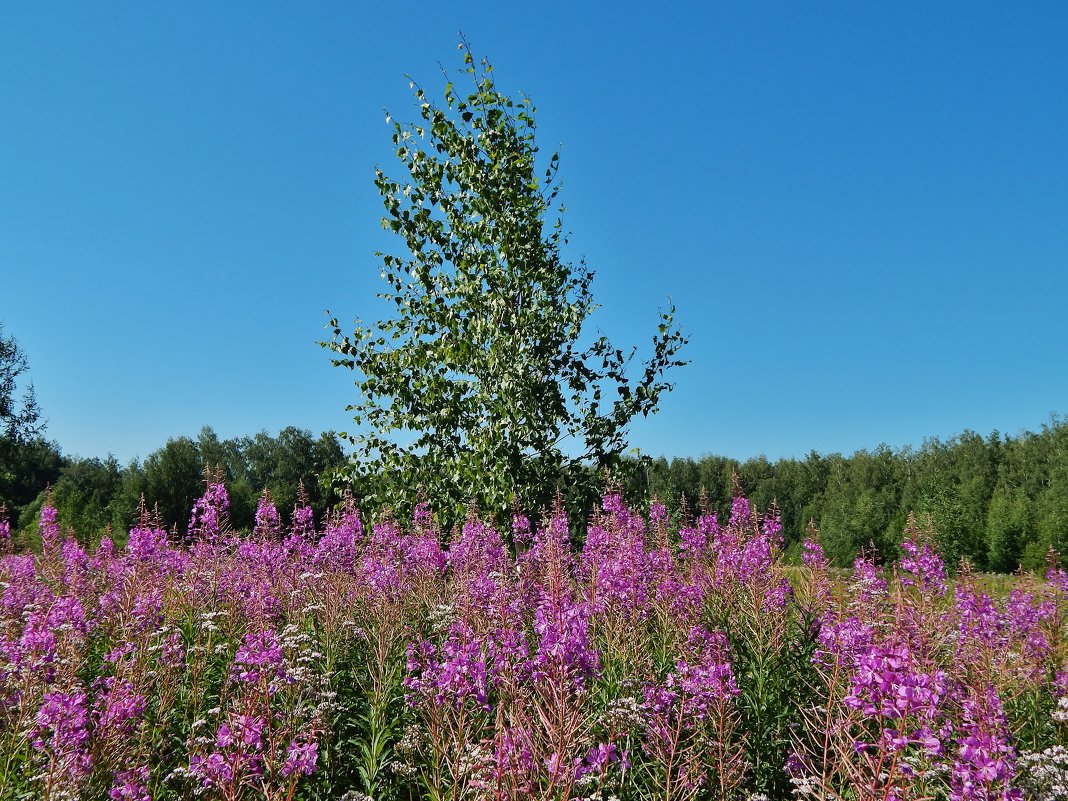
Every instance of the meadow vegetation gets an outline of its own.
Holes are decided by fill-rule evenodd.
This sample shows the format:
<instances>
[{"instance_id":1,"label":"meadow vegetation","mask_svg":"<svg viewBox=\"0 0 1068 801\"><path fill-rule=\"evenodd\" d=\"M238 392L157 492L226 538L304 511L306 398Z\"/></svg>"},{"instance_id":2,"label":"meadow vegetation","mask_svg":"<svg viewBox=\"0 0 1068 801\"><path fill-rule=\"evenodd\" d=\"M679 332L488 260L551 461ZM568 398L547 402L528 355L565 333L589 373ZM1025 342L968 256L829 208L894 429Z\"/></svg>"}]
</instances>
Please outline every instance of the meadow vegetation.
<instances>
[{"instance_id":1,"label":"meadow vegetation","mask_svg":"<svg viewBox=\"0 0 1068 801\"><path fill-rule=\"evenodd\" d=\"M503 531L472 514L447 538L423 504L403 523L386 516L368 525L350 499L319 525L302 500L285 527L268 493L260 499L253 533L238 536L227 524L227 489L213 482L193 506L187 542L175 542L145 508L122 549L106 538L89 553L45 504L39 519L42 554L6 554L0 568L0 799L328 799L736 799L801 797L847 799L1048 799L1068 796L1067 574L1053 567L1044 580L1023 575L1006 594L993 595L966 570L950 583L930 530L910 519L898 563L881 567L862 556L845 578L832 577L814 529L804 543L802 567L783 565L780 517L774 508L761 515L740 495L724 519L710 512L674 526L660 503L638 514L613 493L606 495L577 546L560 508L536 525L518 513Z\"/></svg>"}]
</instances>

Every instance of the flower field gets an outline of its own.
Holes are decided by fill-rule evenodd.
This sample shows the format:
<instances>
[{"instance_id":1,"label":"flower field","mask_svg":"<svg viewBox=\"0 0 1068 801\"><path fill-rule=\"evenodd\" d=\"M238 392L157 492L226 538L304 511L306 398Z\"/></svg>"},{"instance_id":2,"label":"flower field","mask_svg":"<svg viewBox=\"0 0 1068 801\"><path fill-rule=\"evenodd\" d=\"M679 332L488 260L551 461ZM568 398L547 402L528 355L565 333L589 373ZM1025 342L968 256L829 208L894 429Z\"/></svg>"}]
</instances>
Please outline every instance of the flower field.
<instances>
[{"instance_id":1,"label":"flower field","mask_svg":"<svg viewBox=\"0 0 1068 801\"><path fill-rule=\"evenodd\" d=\"M193 508L189 542L181 543L145 511L122 549L106 539L90 554L62 530L51 505L40 513L41 554L5 554L0 566L0 799L439 799L957 799L1068 798L1068 641L1068 575L1052 568L1044 580L1020 575L1009 592L992 592L965 570L950 579L925 527L910 521L899 563L883 568L859 558L850 576L830 576L814 530L804 545L803 567L783 564L780 523L774 509L761 515L739 496L727 520L708 513L676 525L656 502L642 515L609 494L576 548L562 512L535 528L519 514L504 533L471 516L461 530L445 538L424 506L403 524L386 519L366 528L352 502L318 525L307 507L298 505L286 527L267 495L261 500L254 533L239 537L226 527L227 490L213 483ZM10 552L9 528L0 521L0 547Z\"/></svg>"}]
</instances>

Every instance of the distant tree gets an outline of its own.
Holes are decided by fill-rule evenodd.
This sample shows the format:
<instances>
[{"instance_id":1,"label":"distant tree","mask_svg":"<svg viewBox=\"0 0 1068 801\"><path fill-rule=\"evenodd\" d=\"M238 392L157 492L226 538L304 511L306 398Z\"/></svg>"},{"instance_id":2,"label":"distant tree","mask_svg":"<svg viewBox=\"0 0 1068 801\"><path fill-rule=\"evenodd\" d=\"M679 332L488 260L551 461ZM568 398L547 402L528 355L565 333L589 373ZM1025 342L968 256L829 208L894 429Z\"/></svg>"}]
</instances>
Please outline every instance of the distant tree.
<instances>
[{"instance_id":1,"label":"distant tree","mask_svg":"<svg viewBox=\"0 0 1068 801\"><path fill-rule=\"evenodd\" d=\"M684 458L675 458L671 460L669 468L671 479L674 485L674 491L667 500L671 502L680 502L684 499L689 510L694 513L697 509L702 488L698 466L692 459Z\"/></svg>"},{"instance_id":2,"label":"distant tree","mask_svg":"<svg viewBox=\"0 0 1068 801\"><path fill-rule=\"evenodd\" d=\"M669 461L663 456L648 460L645 465L644 473L646 481L646 492L649 497L655 497L667 504L669 508L674 508L675 497L678 491L671 478Z\"/></svg>"},{"instance_id":3,"label":"distant tree","mask_svg":"<svg viewBox=\"0 0 1068 801\"><path fill-rule=\"evenodd\" d=\"M1045 558L1041 548L1029 548L1030 541L1034 540L1033 513L1032 504L1021 489L1000 483L993 494L987 513L986 526L987 562L991 570L1002 572L1012 572L1021 562L1021 555L1025 550L1040 559Z\"/></svg>"},{"instance_id":4,"label":"distant tree","mask_svg":"<svg viewBox=\"0 0 1068 801\"><path fill-rule=\"evenodd\" d=\"M322 485L320 477L329 475L346 463L346 457L334 432L324 432L317 439L307 430L291 426L283 429L275 439L264 432L244 440L244 452L250 472L250 483L259 490L268 489L281 512L285 515L291 511L297 500L298 486L303 485L310 504L319 517L325 513L332 498Z\"/></svg>"},{"instance_id":5,"label":"distant tree","mask_svg":"<svg viewBox=\"0 0 1068 801\"><path fill-rule=\"evenodd\" d=\"M142 467L144 485L142 490L149 505L157 504L163 521L167 525L176 523L181 534L186 532L193 502L203 491L204 466L197 444L189 437L180 437L170 440L161 448L146 458Z\"/></svg>"},{"instance_id":6,"label":"distant tree","mask_svg":"<svg viewBox=\"0 0 1068 801\"><path fill-rule=\"evenodd\" d=\"M12 521L17 523L24 508L33 501L48 484L56 481L64 464L58 446L43 439L44 424L34 393L32 384L27 383L20 399L18 395L20 380L28 370L27 358L13 336L6 336L0 323L0 503L6 504Z\"/></svg>"},{"instance_id":7,"label":"distant tree","mask_svg":"<svg viewBox=\"0 0 1068 801\"><path fill-rule=\"evenodd\" d=\"M112 503L121 490L122 473L116 460L110 456L105 459L73 459L65 467L51 489L52 502L59 514L59 519L65 527L74 532L76 538L83 546L90 547L98 543L107 526L113 523ZM24 508L19 521L22 530L33 542L40 510L45 500L45 492L41 492L34 502ZM124 533L120 531L119 540L124 539Z\"/></svg>"},{"instance_id":8,"label":"distant tree","mask_svg":"<svg viewBox=\"0 0 1068 801\"><path fill-rule=\"evenodd\" d=\"M396 315L346 335L336 318L331 319L333 364L357 372L358 396L351 407L359 430L351 438L360 459L345 472L348 479L369 488L372 502L397 506L412 502L420 488L438 512L457 520L472 500L490 515L506 516L515 500L534 513L559 490L587 501L602 468L617 464L626 447L628 425L635 416L655 413L661 395L672 387L664 379L685 341L673 322L673 310L662 314L652 353L635 381L627 370L631 355L601 337L585 348L579 344L585 321L596 307L591 294L592 271L563 261L561 250L566 240L556 203L558 155L539 167L534 108L528 98L512 99L497 91L489 62L478 65L463 44L468 94L448 83L440 106L413 84L422 120L413 126L394 123L393 143L406 175L394 180L378 169L375 180L387 210L382 225L402 239L405 255L378 254L389 290L381 294Z\"/></svg>"},{"instance_id":9,"label":"distant tree","mask_svg":"<svg viewBox=\"0 0 1068 801\"><path fill-rule=\"evenodd\" d=\"M263 488L251 474L245 438L220 439L212 427L204 426L199 433L196 442L201 464L208 470L217 471L227 488L230 503L229 524L236 529L249 530L254 526L256 505Z\"/></svg>"},{"instance_id":10,"label":"distant tree","mask_svg":"<svg viewBox=\"0 0 1068 801\"><path fill-rule=\"evenodd\" d=\"M27 440L15 440L0 436L0 502L7 505L12 523L21 525L23 511L50 485L58 480L66 463L56 444L39 437Z\"/></svg>"},{"instance_id":11,"label":"distant tree","mask_svg":"<svg viewBox=\"0 0 1068 801\"><path fill-rule=\"evenodd\" d=\"M697 469L698 493L703 495L711 509L725 515L729 513L734 488L733 483L733 476L738 473L739 464L736 460L720 456L706 455L698 462Z\"/></svg>"},{"instance_id":12,"label":"distant tree","mask_svg":"<svg viewBox=\"0 0 1068 801\"><path fill-rule=\"evenodd\" d=\"M46 425L41 418L32 383L27 384L20 402L16 397L19 379L29 368L26 357L13 336L4 336L3 324L0 322L0 436L6 439L16 441L25 441L41 436Z\"/></svg>"},{"instance_id":13,"label":"distant tree","mask_svg":"<svg viewBox=\"0 0 1068 801\"><path fill-rule=\"evenodd\" d=\"M1063 560L1068 557L1068 424L1056 422L1045 429L1044 436L1047 446L1048 471L1045 485L1040 490L1035 500L1037 539L1044 545L1055 550Z\"/></svg>"},{"instance_id":14,"label":"distant tree","mask_svg":"<svg viewBox=\"0 0 1068 801\"><path fill-rule=\"evenodd\" d=\"M737 474L741 485L744 489L746 494L756 505L757 509L767 509L773 501L777 502L778 494L776 490L776 470L764 455L745 460L737 467Z\"/></svg>"},{"instance_id":15,"label":"distant tree","mask_svg":"<svg viewBox=\"0 0 1068 801\"><path fill-rule=\"evenodd\" d=\"M883 446L873 451L862 450L847 458L837 454L826 457L828 470L826 485L820 500L821 514L817 522L828 558L837 566L849 566L859 552L873 550L886 560L897 558L896 546L901 537L902 529L898 514L900 507L900 476L897 469L900 463L890 448Z\"/></svg>"},{"instance_id":16,"label":"distant tree","mask_svg":"<svg viewBox=\"0 0 1068 801\"><path fill-rule=\"evenodd\" d=\"M969 430L945 442L931 437L919 448L861 450L851 455L809 453L804 460L781 459L771 464L761 457L740 463L723 456L706 456L698 460L660 457L648 462L647 489L676 511L680 494L690 507L702 488L712 509L724 513L729 507L732 470L738 473L744 490L760 509L774 498L781 510L788 554L794 557L809 520L816 522L826 554L836 564L846 568L861 550L891 561L900 556L899 546L910 512L922 521L930 518L933 536L951 570L965 557L976 569L1010 572L1020 568L1043 570L1051 548L1058 553L1062 565L1068 563L1068 420L1054 415L1041 431L1010 437L995 432L985 438Z\"/></svg>"}]
</instances>

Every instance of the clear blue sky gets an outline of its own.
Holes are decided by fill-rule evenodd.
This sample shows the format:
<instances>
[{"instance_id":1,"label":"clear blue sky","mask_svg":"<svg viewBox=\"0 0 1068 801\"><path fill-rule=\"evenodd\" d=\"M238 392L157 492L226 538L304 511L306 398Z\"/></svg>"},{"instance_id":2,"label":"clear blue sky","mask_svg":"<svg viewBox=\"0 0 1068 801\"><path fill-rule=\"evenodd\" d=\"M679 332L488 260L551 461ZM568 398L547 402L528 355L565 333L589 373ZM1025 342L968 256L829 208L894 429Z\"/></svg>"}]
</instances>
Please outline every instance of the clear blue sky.
<instances>
[{"instance_id":1,"label":"clear blue sky","mask_svg":"<svg viewBox=\"0 0 1068 801\"><path fill-rule=\"evenodd\" d=\"M572 256L596 269L597 325L621 344L647 340L669 296L690 339L689 358L660 414L633 426L632 444L653 455L783 456L920 443L928 435L1034 429L1068 406L1068 9L1065 3L481 3L26 3L0 6L0 319L24 348L52 437L69 453L130 459L210 423L224 437L296 425L317 431L348 428L352 374L332 368L319 346L326 307L345 319L377 316L381 205L372 181L375 163L394 171L383 109L404 120L415 116L405 73L437 94L443 84L438 65L456 67L459 30L495 63L499 87L536 100L543 149L561 148Z\"/></svg>"}]
</instances>

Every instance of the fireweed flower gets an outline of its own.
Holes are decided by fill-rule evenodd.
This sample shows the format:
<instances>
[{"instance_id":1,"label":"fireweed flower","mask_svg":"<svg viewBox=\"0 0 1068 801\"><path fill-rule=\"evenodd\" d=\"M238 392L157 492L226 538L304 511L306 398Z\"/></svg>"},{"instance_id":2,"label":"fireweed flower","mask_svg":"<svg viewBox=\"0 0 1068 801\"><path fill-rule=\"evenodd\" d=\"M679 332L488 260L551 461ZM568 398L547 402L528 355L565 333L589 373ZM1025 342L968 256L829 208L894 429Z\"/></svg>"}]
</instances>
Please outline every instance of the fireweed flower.
<instances>
[{"instance_id":1,"label":"fireweed flower","mask_svg":"<svg viewBox=\"0 0 1068 801\"><path fill-rule=\"evenodd\" d=\"M132 682L126 679L117 679L109 677L102 681L103 689L94 706L94 718L98 732L120 736L130 736L143 715L146 707L146 697L137 691Z\"/></svg>"},{"instance_id":2,"label":"fireweed flower","mask_svg":"<svg viewBox=\"0 0 1068 801\"><path fill-rule=\"evenodd\" d=\"M732 499L732 507L728 525L730 527L740 528L744 529L751 524L751 510L749 500L744 497L739 496Z\"/></svg>"},{"instance_id":3,"label":"fireweed flower","mask_svg":"<svg viewBox=\"0 0 1068 801\"><path fill-rule=\"evenodd\" d=\"M53 770L73 785L80 784L92 771L93 761L89 746L90 737L87 698L85 691L76 690L69 693L51 692L44 695L42 704L35 717L36 724L31 733L31 743L35 749L48 752L53 762Z\"/></svg>"},{"instance_id":4,"label":"fireweed flower","mask_svg":"<svg viewBox=\"0 0 1068 801\"><path fill-rule=\"evenodd\" d=\"M728 732L733 730L731 705L739 690L734 677L726 637L720 632L713 632L696 625L690 632L683 657L676 662L675 669L658 682L648 683L642 689L641 715L644 750L667 774L664 780L692 789L704 785L714 764L717 770L729 769L727 763L741 757L738 746L729 742L729 735L720 745L726 751L737 751L724 762L718 760L707 750L714 738L709 731Z\"/></svg>"},{"instance_id":5,"label":"fireweed flower","mask_svg":"<svg viewBox=\"0 0 1068 801\"><path fill-rule=\"evenodd\" d=\"M882 744L894 753L909 745L915 745L929 755L936 756L942 753L943 743L938 731L943 715L942 703L948 689L948 675L942 670L925 671L915 664L911 653L906 645L872 645L857 655L851 678L851 692L841 700L847 707L861 711L866 718L877 721L881 727Z\"/></svg>"},{"instance_id":6,"label":"fireweed flower","mask_svg":"<svg viewBox=\"0 0 1068 801\"><path fill-rule=\"evenodd\" d=\"M613 743L605 743L601 742L591 747L584 758L577 758L575 768L575 779L581 779L587 776L599 776L604 774L608 769L612 765L626 759L627 755L623 752Z\"/></svg>"},{"instance_id":7,"label":"fireweed flower","mask_svg":"<svg viewBox=\"0 0 1068 801\"><path fill-rule=\"evenodd\" d=\"M573 562L568 520L564 512L558 511L552 515L547 525L540 526L534 533L532 547L524 556L523 563L533 569L527 574L528 578L551 583L571 574Z\"/></svg>"},{"instance_id":8,"label":"fireweed flower","mask_svg":"<svg viewBox=\"0 0 1068 801\"><path fill-rule=\"evenodd\" d=\"M12 541L10 523L7 517L7 509L6 505L0 505L0 554L6 554L11 552L12 546Z\"/></svg>"},{"instance_id":9,"label":"fireweed flower","mask_svg":"<svg viewBox=\"0 0 1068 801\"><path fill-rule=\"evenodd\" d=\"M186 650L182 640L182 634L178 631L171 631L162 636L158 645L158 659L161 666L179 670L185 666Z\"/></svg>"},{"instance_id":10,"label":"fireweed flower","mask_svg":"<svg viewBox=\"0 0 1068 801\"><path fill-rule=\"evenodd\" d=\"M872 647L875 636L875 630L873 626L853 616L839 618L829 612L821 621L817 637L818 647L812 658L813 663L828 668L835 666L844 667L851 667L859 655L865 653Z\"/></svg>"},{"instance_id":11,"label":"fireweed flower","mask_svg":"<svg viewBox=\"0 0 1068 801\"><path fill-rule=\"evenodd\" d=\"M303 740L294 738L290 743L287 749L286 759L282 769L282 775L287 777L295 775L310 775L315 772L318 760L318 743L314 740Z\"/></svg>"},{"instance_id":12,"label":"fireweed flower","mask_svg":"<svg viewBox=\"0 0 1068 801\"><path fill-rule=\"evenodd\" d=\"M1056 606L1047 601L1043 602L1032 594L1016 588L1011 591L1005 603L1005 615L1009 630L1026 664L1033 666L1037 672L1042 672L1044 660L1051 648L1045 629L1056 617Z\"/></svg>"},{"instance_id":13,"label":"fireweed flower","mask_svg":"<svg viewBox=\"0 0 1068 801\"><path fill-rule=\"evenodd\" d=\"M60 528L57 522L58 512L49 499L41 509L39 520L39 532L42 544L42 551L47 554L54 550L59 543L61 538Z\"/></svg>"},{"instance_id":14,"label":"fireweed flower","mask_svg":"<svg viewBox=\"0 0 1068 801\"><path fill-rule=\"evenodd\" d=\"M1010 743L1000 699L993 686L964 700L962 720L955 738L956 746L950 781L950 801L1014 801L1023 797L1021 790L1011 788L1016 773L1014 748Z\"/></svg>"},{"instance_id":15,"label":"fireweed flower","mask_svg":"<svg viewBox=\"0 0 1068 801\"><path fill-rule=\"evenodd\" d=\"M51 602L52 590L39 578L36 558L32 554L7 556L0 562L3 592L0 602L0 608L7 617L16 618L31 610L47 606Z\"/></svg>"},{"instance_id":16,"label":"fireweed flower","mask_svg":"<svg viewBox=\"0 0 1068 801\"><path fill-rule=\"evenodd\" d=\"M448 562L454 574L459 575L471 572L478 573L494 572L503 573L507 571L508 556L503 540L495 528L469 516L463 525L460 534L448 548Z\"/></svg>"},{"instance_id":17,"label":"fireweed flower","mask_svg":"<svg viewBox=\"0 0 1068 801\"><path fill-rule=\"evenodd\" d=\"M581 572L587 584L587 595L598 614L609 608L612 614L628 618L643 618L647 615L655 583L667 565L655 553L646 551L644 539L645 527L642 519L629 514L616 495L605 498L606 509L612 515L590 526L581 558Z\"/></svg>"},{"instance_id":18,"label":"fireweed flower","mask_svg":"<svg viewBox=\"0 0 1068 801\"><path fill-rule=\"evenodd\" d=\"M104 534L101 538L92 558L89 563L89 567L94 571L105 574L108 573L116 552L116 547L112 538Z\"/></svg>"},{"instance_id":19,"label":"fireweed flower","mask_svg":"<svg viewBox=\"0 0 1068 801\"><path fill-rule=\"evenodd\" d=\"M774 503L764 517L761 526L761 533L766 537L773 548L781 550L783 544L781 515Z\"/></svg>"},{"instance_id":20,"label":"fireweed flower","mask_svg":"<svg viewBox=\"0 0 1068 801\"><path fill-rule=\"evenodd\" d=\"M206 756L195 754L190 757L189 766L189 774L200 781L201 786L205 788L218 787L225 787L233 782L235 775L235 764L240 770L242 759L240 755L222 753L217 750Z\"/></svg>"},{"instance_id":21,"label":"fireweed flower","mask_svg":"<svg viewBox=\"0 0 1068 801\"><path fill-rule=\"evenodd\" d=\"M46 626L55 633L70 632L79 640L84 638L90 631L90 621L80 599L72 596L58 597L46 614Z\"/></svg>"},{"instance_id":22,"label":"fireweed flower","mask_svg":"<svg viewBox=\"0 0 1068 801\"><path fill-rule=\"evenodd\" d=\"M234 657L230 672L231 679L243 683L257 683L265 677L271 685L286 678L285 661L282 647L277 634L269 629L261 632L247 634L242 645L238 649Z\"/></svg>"},{"instance_id":23,"label":"fireweed flower","mask_svg":"<svg viewBox=\"0 0 1068 801\"><path fill-rule=\"evenodd\" d=\"M765 589L763 600L762 607L765 612L781 612L785 610L788 603L793 597L794 593L790 580L784 577L778 582L772 583Z\"/></svg>"},{"instance_id":24,"label":"fireweed flower","mask_svg":"<svg viewBox=\"0 0 1068 801\"><path fill-rule=\"evenodd\" d=\"M738 695L739 689L735 681L726 637L721 631L711 632L698 625L691 629L687 644L687 658L677 661L674 684L682 696L682 713L697 720L704 720L715 703Z\"/></svg>"},{"instance_id":25,"label":"fireweed flower","mask_svg":"<svg viewBox=\"0 0 1068 801\"><path fill-rule=\"evenodd\" d=\"M336 570L351 572L355 571L359 548L364 540L364 530L354 501L350 492L346 491L341 512L325 523L323 533L318 543L314 559L315 563Z\"/></svg>"},{"instance_id":26,"label":"fireweed flower","mask_svg":"<svg viewBox=\"0 0 1068 801\"><path fill-rule=\"evenodd\" d=\"M532 528L530 520L527 516L517 513L512 517L512 532L513 542L517 549L521 548L525 548L530 545L532 537Z\"/></svg>"},{"instance_id":27,"label":"fireweed flower","mask_svg":"<svg viewBox=\"0 0 1068 801\"><path fill-rule=\"evenodd\" d=\"M679 530L679 550L686 557L691 558L697 558L705 552L708 546L709 538L705 532L699 527L684 527Z\"/></svg>"},{"instance_id":28,"label":"fireweed flower","mask_svg":"<svg viewBox=\"0 0 1068 801\"><path fill-rule=\"evenodd\" d=\"M668 513L665 505L657 500L653 500L650 504L649 516L651 525L666 525L668 521Z\"/></svg>"},{"instance_id":29,"label":"fireweed flower","mask_svg":"<svg viewBox=\"0 0 1068 801\"><path fill-rule=\"evenodd\" d=\"M577 602L562 595L545 597L535 611L534 631L538 638L538 647L533 657L534 678L549 678L555 681L570 680L581 686L600 670L600 655L591 643L589 633L589 609L585 603Z\"/></svg>"},{"instance_id":30,"label":"fireweed flower","mask_svg":"<svg viewBox=\"0 0 1068 801\"><path fill-rule=\"evenodd\" d=\"M111 801L151 801L147 788L149 776L149 771L147 767L139 767L120 771L115 774L113 785L108 796Z\"/></svg>"},{"instance_id":31,"label":"fireweed flower","mask_svg":"<svg viewBox=\"0 0 1068 801\"><path fill-rule=\"evenodd\" d=\"M434 528L427 528L418 533L405 537L402 543L402 561L406 566L408 575L439 576L445 571L448 562L448 555L442 548L438 533Z\"/></svg>"},{"instance_id":32,"label":"fireweed flower","mask_svg":"<svg viewBox=\"0 0 1068 801\"><path fill-rule=\"evenodd\" d=\"M764 531L744 543L741 549L740 557L737 561L737 580L743 583L748 583L755 579L759 579L769 574L774 556L774 542L771 536Z\"/></svg>"},{"instance_id":33,"label":"fireweed flower","mask_svg":"<svg viewBox=\"0 0 1068 801\"><path fill-rule=\"evenodd\" d=\"M219 536L229 511L230 505L228 494L223 483L209 483L203 496L195 501L188 526L189 536L195 539L213 540Z\"/></svg>"},{"instance_id":34,"label":"fireweed flower","mask_svg":"<svg viewBox=\"0 0 1068 801\"><path fill-rule=\"evenodd\" d=\"M733 521L726 526L713 532L710 549L714 560L714 570L713 583L719 590L739 581L740 577L746 533L745 529L734 522Z\"/></svg>"},{"instance_id":35,"label":"fireweed flower","mask_svg":"<svg viewBox=\"0 0 1068 801\"><path fill-rule=\"evenodd\" d=\"M402 597L409 587L406 580L409 572L406 562L406 538L393 520L384 520L374 525L366 546L359 557L357 568L358 575L364 584L369 597L376 600L396 600Z\"/></svg>"},{"instance_id":36,"label":"fireweed flower","mask_svg":"<svg viewBox=\"0 0 1068 801\"><path fill-rule=\"evenodd\" d=\"M55 677L55 663L57 659L57 636L48 624L45 616L37 613L30 613L19 641L18 648L12 652L12 665L26 672L36 674L47 684L51 684Z\"/></svg>"},{"instance_id":37,"label":"fireweed flower","mask_svg":"<svg viewBox=\"0 0 1068 801\"><path fill-rule=\"evenodd\" d=\"M159 587L154 587L135 595L129 618L130 628L130 634L141 633L155 629L162 624L164 619L163 608L163 590Z\"/></svg>"},{"instance_id":38,"label":"fireweed flower","mask_svg":"<svg viewBox=\"0 0 1068 801\"><path fill-rule=\"evenodd\" d=\"M257 537L268 539L276 539L280 536L281 530L280 518L276 506L271 499L270 493L265 489L257 504L254 533Z\"/></svg>"},{"instance_id":39,"label":"fireweed flower","mask_svg":"<svg viewBox=\"0 0 1068 801\"><path fill-rule=\"evenodd\" d=\"M530 744L532 739L530 730L520 727L506 727L496 733L493 745L491 765L492 775L495 786L504 786L507 781L518 791L530 794L535 791L536 761L531 750Z\"/></svg>"},{"instance_id":40,"label":"fireweed flower","mask_svg":"<svg viewBox=\"0 0 1068 801\"><path fill-rule=\"evenodd\" d=\"M899 560L902 573L901 581L904 586L916 586L925 591L930 591L938 595L944 594L946 590L946 569L943 561L937 552L926 542L920 542L914 528L914 520L910 519L910 527L906 531L907 538L902 542L901 547L905 555Z\"/></svg>"},{"instance_id":41,"label":"fireweed flower","mask_svg":"<svg viewBox=\"0 0 1068 801\"><path fill-rule=\"evenodd\" d=\"M697 527L699 532L704 535L706 544L713 541L718 533L720 528L718 517L716 513L712 512L699 515L697 522Z\"/></svg>"},{"instance_id":42,"label":"fireweed flower","mask_svg":"<svg viewBox=\"0 0 1068 801\"><path fill-rule=\"evenodd\" d=\"M500 574L472 576L456 587L456 602L462 608L465 625L476 631L482 643L488 672L494 682L505 675L515 678L526 678L529 673L529 647L527 643L524 606L516 587Z\"/></svg>"},{"instance_id":43,"label":"fireweed flower","mask_svg":"<svg viewBox=\"0 0 1068 801\"><path fill-rule=\"evenodd\" d=\"M705 589L700 581L685 581L675 575L668 575L659 582L656 589L656 596L658 603L665 605L682 621L697 621L704 610L707 594Z\"/></svg>"},{"instance_id":44,"label":"fireweed flower","mask_svg":"<svg viewBox=\"0 0 1068 801\"><path fill-rule=\"evenodd\" d=\"M235 737L231 738L231 745L234 740L244 749L252 751L261 751L264 747L264 731L267 725L265 720L259 716L247 715L238 715L235 720ZM222 743L216 743L221 747Z\"/></svg>"},{"instance_id":45,"label":"fireweed flower","mask_svg":"<svg viewBox=\"0 0 1068 801\"><path fill-rule=\"evenodd\" d=\"M215 749L206 755L197 753L190 756L189 773L206 788L213 787L222 788L243 777L262 776L264 769L265 732L267 728L267 721L257 715L239 714L221 722L211 743Z\"/></svg>"},{"instance_id":46,"label":"fireweed flower","mask_svg":"<svg viewBox=\"0 0 1068 801\"><path fill-rule=\"evenodd\" d=\"M487 664L485 645L465 620L455 620L450 626L448 636L439 649L428 641L409 646L407 666L409 674L404 683L409 692L409 702L416 706L423 698L437 705L451 705L459 707L469 701L482 708L489 710L490 673Z\"/></svg>"},{"instance_id":47,"label":"fireweed flower","mask_svg":"<svg viewBox=\"0 0 1068 801\"><path fill-rule=\"evenodd\" d=\"M154 562L160 559L166 554L168 547L168 536L166 531L147 525L140 525L130 529L126 549L127 554L134 560L138 562Z\"/></svg>"},{"instance_id":48,"label":"fireweed flower","mask_svg":"<svg viewBox=\"0 0 1068 801\"><path fill-rule=\"evenodd\" d=\"M888 590L888 585L881 572L870 559L860 556L854 560L852 576L849 586L850 593L854 604L862 608L868 609L885 598Z\"/></svg>"},{"instance_id":49,"label":"fireweed flower","mask_svg":"<svg viewBox=\"0 0 1068 801\"><path fill-rule=\"evenodd\" d=\"M989 595L985 593L979 593L963 583L958 583L954 590L955 608L959 621L958 655L964 656L975 651L999 651L1007 645L1009 631L1008 622Z\"/></svg>"},{"instance_id":50,"label":"fireweed flower","mask_svg":"<svg viewBox=\"0 0 1068 801\"><path fill-rule=\"evenodd\" d=\"M839 604L808 608L790 601L790 586L781 582L781 524L773 513L761 518L743 498L735 499L728 525L707 514L669 540L665 511L654 505L645 519L610 494L589 526L581 556L572 546L566 518L558 512L535 532L521 515L513 520L514 559L493 527L471 519L446 553L426 505L418 507L409 528L388 521L365 536L353 503L332 515L319 542L309 508L285 544L270 537L221 539L191 547L170 544L160 523L143 514L120 553L108 540L90 556L72 538L64 542L53 513L43 514L43 526L54 526L46 556L0 556L0 717L24 722L15 733L52 797L90 793L116 801L147 801L149 789L186 777L194 783L171 794L261 794L281 798L326 760L342 759L329 725L344 709L331 693L322 637L345 649L366 610L396 614L397 650L407 644L406 692L422 733L409 776L426 767L427 750L459 741L457 779L473 792L541 798L550 772L559 792L634 794L631 776L671 775L678 799L727 792L704 786L722 772L742 777L746 720L735 702L739 689L725 636L700 625L722 611L785 621L783 637L816 637L815 679L828 705L826 717L799 725L825 725L833 741L828 762L806 752L800 782L819 790L850 782L877 789L879 798L1018 799L1014 784L1030 787L1068 756L1017 757L1013 732L1030 733L1031 698L1040 712L1031 748L1063 736L1068 715L1068 670L1064 669L1068 574L1051 572L1048 585L1022 583L1002 601L959 579L947 597L944 566L934 550L913 535L891 592L880 569L860 558ZM185 671L215 686L177 751L144 721L176 698ZM214 490L193 515L203 530L219 531L226 505ZM827 563L814 539L801 546L806 570L825 574ZM738 756L737 767L714 767L716 741ZM278 515L260 503L257 530L275 531ZM160 756L160 774L153 777L133 749ZM597 650L599 643L623 643L626 659L611 659ZM45 785L18 784L16 791L28 797ZM819 629L791 625L818 617ZM236 648L230 664L220 672L216 665ZM797 748L810 747L798 729ZM900 593L900 581L920 589ZM366 668L356 658L351 677Z\"/></svg>"},{"instance_id":51,"label":"fireweed flower","mask_svg":"<svg viewBox=\"0 0 1068 801\"><path fill-rule=\"evenodd\" d=\"M807 537L803 542L802 547L802 564L809 569L823 571L827 570L829 565L822 548L819 542Z\"/></svg>"},{"instance_id":52,"label":"fireweed flower","mask_svg":"<svg viewBox=\"0 0 1068 801\"><path fill-rule=\"evenodd\" d=\"M610 515L624 513L626 510L621 495L617 493L608 493L602 497L602 509Z\"/></svg>"},{"instance_id":53,"label":"fireweed flower","mask_svg":"<svg viewBox=\"0 0 1068 801\"><path fill-rule=\"evenodd\" d=\"M815 538L817 533L813 524L810 524L808 534L802 542L802 564L807 569L800 586L799 596L803 615L809 616L814 630L819 628L823 620L832 616L833 601L832 584L829 574L829 563L820 544Z\"/></svg>"},{"instance_id":54,"label":"fireweed flower","mask_svg":"<svg viewBox=\"0 0 1068 801\"><path fill-rule=\"evenodd\" d=\"M312 507L306 506L295 506L292 515L291 536L299 538L306 538L311 537L314 533L315 528L314 523L314 515Z\"/></svg>"}]
</instances>

